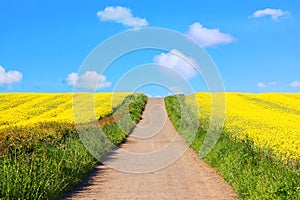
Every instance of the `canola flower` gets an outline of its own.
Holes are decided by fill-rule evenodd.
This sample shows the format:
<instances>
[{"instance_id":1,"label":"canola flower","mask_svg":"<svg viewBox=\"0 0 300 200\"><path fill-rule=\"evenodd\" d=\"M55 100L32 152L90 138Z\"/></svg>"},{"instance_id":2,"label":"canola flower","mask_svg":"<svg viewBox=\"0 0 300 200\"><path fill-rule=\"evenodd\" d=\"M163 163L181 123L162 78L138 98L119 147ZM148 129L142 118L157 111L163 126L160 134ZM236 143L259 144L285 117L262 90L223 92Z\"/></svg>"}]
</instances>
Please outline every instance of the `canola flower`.
<instances>
[{"instance_id":1,"label":"canola flower","mask_svg":"<svg viewBox=\"0 0 300 200\"><path fill-rule=\"evenodd\" d=\"M296 161L300 159L300 94L256 94L234 93L226 93L226 116L225 131L229 132L234 137L242 139L249 137L254 143L254 145L262 149L270 150L276 155L283 160L294 160ZM209 93L197 93L196 96L200 112L199 113L200 122L206 126L210 119L211 109L211 101Z\"/></svg>"},{"instance_id":2,"label":"canola flower","mask_svg":"<svg viewBox=\"0 0 300 200\"><path fill-rule=\"evenodd\" d=\"M74 123L72 93L55 94L41 93L2 93L0 96L0 129L10 128L12 126L28 126L43 122L59 122ZM81 99L82 105L76 106L83 109L81 114L82 122L88 122L93 119L110 114L113 108L121 103L129 93L98 93L94 94L90 94L94 97L95 105L87 105L85 99ZM85 113L90 108L95 110L93 118L86 118Z\"/></svg>"}]
</instances>

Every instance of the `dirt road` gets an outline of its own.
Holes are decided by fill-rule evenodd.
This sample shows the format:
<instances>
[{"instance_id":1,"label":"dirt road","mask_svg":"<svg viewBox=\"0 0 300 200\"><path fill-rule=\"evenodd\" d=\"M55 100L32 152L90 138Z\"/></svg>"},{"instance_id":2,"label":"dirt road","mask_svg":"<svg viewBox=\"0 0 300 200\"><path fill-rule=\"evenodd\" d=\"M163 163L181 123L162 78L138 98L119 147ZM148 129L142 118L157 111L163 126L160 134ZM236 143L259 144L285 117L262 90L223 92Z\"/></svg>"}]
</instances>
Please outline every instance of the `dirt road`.
<instances>
[{"instance_id":1,"label":"dirt road","mask_svg":"<svg viewBox=\"0 0 300 200\"><path fill-rule=\"evenodd\" d=\"M209 199L238 199L231 187L211 168L205 162L198 158L197 154L192 150L188 148L179 136L167 116L163 99L149 99L147 105L143 114L143 118L131 134L123 145L104 160L105 165L98 166L82 183L64 199L103 199L107 200L128 199Z\"/></svg>"}]
</instances>

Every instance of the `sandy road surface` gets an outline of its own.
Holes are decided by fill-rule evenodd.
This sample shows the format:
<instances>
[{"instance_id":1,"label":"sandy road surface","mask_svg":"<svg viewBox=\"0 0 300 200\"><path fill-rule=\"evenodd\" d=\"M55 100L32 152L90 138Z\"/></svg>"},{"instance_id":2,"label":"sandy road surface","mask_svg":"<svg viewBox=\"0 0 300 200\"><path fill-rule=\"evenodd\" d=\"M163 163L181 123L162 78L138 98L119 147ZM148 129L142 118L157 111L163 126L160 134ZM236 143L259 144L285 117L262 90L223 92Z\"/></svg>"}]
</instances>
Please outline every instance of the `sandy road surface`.
<instances>
[{"instance_id":1,"label":"sandy road surface","mask_svg":"<svg viewBox=\"0 0 300 200\"><path fill-rule=\"evenodd\" d=\"M167 117L163 99L149 99L147 105L143 114L143 118L122 146L114 152L104 161L105 165L98 166L85 179L82 184L69 193L65 199L106 199L110 200L123 199L204 199L238 199L231 187L212 169L203 161L199 159L195 152L188 148L182 140ZM139 172L137 173L127 173L129 172ZM114 166L112 168L107 166Z\"/></svg>"}]
</instances>

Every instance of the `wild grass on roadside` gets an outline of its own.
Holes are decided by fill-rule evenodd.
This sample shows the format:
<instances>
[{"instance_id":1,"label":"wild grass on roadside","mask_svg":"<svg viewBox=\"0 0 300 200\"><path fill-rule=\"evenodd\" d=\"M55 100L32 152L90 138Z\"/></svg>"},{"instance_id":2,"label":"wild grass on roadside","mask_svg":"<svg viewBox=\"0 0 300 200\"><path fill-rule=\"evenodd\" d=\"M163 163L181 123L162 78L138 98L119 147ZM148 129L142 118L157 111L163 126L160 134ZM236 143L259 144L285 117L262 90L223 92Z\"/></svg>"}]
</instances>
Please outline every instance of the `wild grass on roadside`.
<instances>
[{"instance_id":1,"label":"wild grass on roadside","mask_svg":"<svg viewBox=\"0 0 300 200\"><path fill-rule=\"evenodd\" d=\"M11 133L11 135L6 135L4 146L5 150L1 151L0 162L0 197L6 199L26 199L57 198L67 189L72 185L78 182L86 172L90 170L97 162L87 151L81 143L78 137L74 126L67 124L52 123L50 124L41 124L30 129L24 130L20 128ZM43 137L34 133L42 132L46 130L50 132L54 132L62 137L49 136ZM26 133L23 138L23 133Z\"/></svg>"},{"instance_id":2,"label":"wild grass on roadside","mask_svg":"<svg viewBox=\"0 0 300 200\"><path fill-rule=\"evenodd\" d=\"M15 127L12 129L1 130L0 135L0 199L56 199L80 181L84 175L96 165L97 161L87 150L79 138L74 124L66 123L51 122L47 123L41 123L34 126L22 127ZM128 126L120 131L116 121L111 121L103 127L105 133L112 143L116 145L122 143L134 125L140 118L142 112L147 100L146 96L142 94L133 94L125 99L119 109L124 107L130 109L129 117L134 120L123 120L127 117L125 115L118 119ZM111 148L107 144L103 142L102 147L103 154ZM120 112L118 108L115 112Z\"/></svg>"},{"instance_id":3,"label":"wild grass on roadside","mask_svg":"<svg viewBox=\"0 0 300 200\"><path fill-rule=\"evenodd\" d=\"M216 169L235 190L242 199L300 199L300 163L286 164L279 159L275 159L270 153L255 146L251 140L247 138L243 139L239 139L232 137L231 133L227 132L223 132L214 148L205 159L206 162ZM178 102L177 97L173 96L165 98L166 106L169 116L176 129L178 129L178 123L181 119L180 109L178 109ZM206 135L206 130L201 126L199 126L198 132L191 145L191 147L197 152L199 151ZM185 138L184 133L177 131ZM183 120L185 124L190 122Z\"/></svg>"}]
</instances>

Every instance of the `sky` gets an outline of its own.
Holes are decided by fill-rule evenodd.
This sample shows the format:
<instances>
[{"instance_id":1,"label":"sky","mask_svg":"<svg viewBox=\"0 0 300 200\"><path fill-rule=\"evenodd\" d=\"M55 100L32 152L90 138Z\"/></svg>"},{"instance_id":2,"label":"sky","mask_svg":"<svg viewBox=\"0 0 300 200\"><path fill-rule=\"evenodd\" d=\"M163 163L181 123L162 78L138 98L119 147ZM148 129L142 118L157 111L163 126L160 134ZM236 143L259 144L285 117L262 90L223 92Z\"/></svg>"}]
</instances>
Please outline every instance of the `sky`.
<instances>
[{"instance_id":1,"label":"sky","mask_svg":"<svg viewBox=\"0 0 300 200\"><path fill-rule=\"evenodd\" d=\"M199 71L195 70L197 63L187 52L183 52L176 45L169 51L154 49L145 49L123 55L102 72L90 70L79 73L80 68L92 50L112 36L127 31L138 31L145 28L153 27L164 28L176 31L191 39L195 43L205 50L219 71L226 91L255 93L270 92L281 92L296 93L300 92L300 5L298 0L273 0L229 1L213 0L209 1L189 0L184 1L132 0L92 0L86 1L72 0L0 0L0 92L72 92L75 86L88 89L93 88L100 92L105 91L115 91L120 79L136 67L150 63L165 66L172 71L181 75L184 81L191 85L194 91L208 91L205 80ZM161 84L140 85L138 89L145 92L151 96L164 96L172 92L184 90L175 81L171 85L165 86ZM170 77L173 72L163 69L146 75L155 77L159 72L162 77Z\"/></svg>"}]
</instances>

